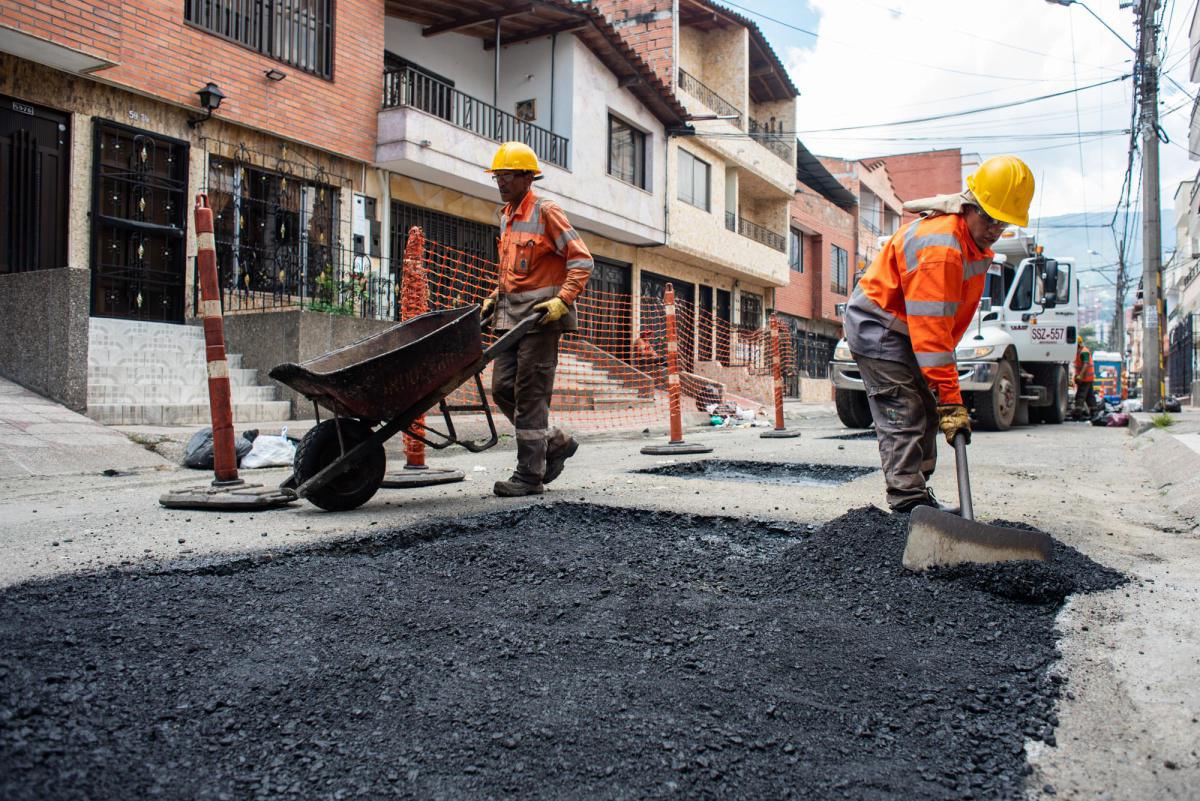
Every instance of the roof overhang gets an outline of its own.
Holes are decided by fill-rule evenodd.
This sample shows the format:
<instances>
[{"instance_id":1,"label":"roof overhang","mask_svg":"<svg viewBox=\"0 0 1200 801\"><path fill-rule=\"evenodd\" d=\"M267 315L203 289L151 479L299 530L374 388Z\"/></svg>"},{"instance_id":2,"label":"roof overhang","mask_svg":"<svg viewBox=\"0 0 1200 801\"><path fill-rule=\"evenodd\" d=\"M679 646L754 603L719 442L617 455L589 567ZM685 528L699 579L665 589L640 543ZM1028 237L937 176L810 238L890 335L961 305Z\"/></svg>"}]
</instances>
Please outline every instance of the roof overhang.
<instances>
[{"instance_id":1,"label":"roof overhang","mask_svg":"<svg viewBox=\"0 0 1200 801\"><path fill-rule=\"evenodd\" d=\"M671 91L636 52L625 42L604 16L589 5L566 0L385 0L385 15L414 22L423 26L423 36L433 37L450 32L480 38L484 49L494 49L498 37L501 48L561 33L569 33L578 37L617 78L619 86L628 90L668 128L686 125L687 113Z\"/></svg>"},{"instance_id":2,"label":"roof overhang","mask_svg":"<svg viewBox=\"0 0 1200 801\"><path fill-rule=\"evenodd\" d=\"M798 139L796 143L797 159L797 179L841 208L849 210L859 203L856 195L840 183L819 160Z\"/></svg>"},{"instance_id":3,"label":"roof overhang","mask_svg":"<svg viewBox=\"0 0 1200 801\"><path fill-rule=\"evenodd\" d=\"M800 94L781 61L755 22L745 16L709 0L679 0L679 23L705 30L711 30L715 28L744 27L749 31L749 87L751 99L757 102L765 102L792 99Z\"/></svg>"},{"instance_id":4,"label":"roof overhang","mask_svg":"<svg viewBox=\"0 0 1200 801\"><path fill-rule=\"evenodd\" d=\"M68 72L84 74L114 66L114 62L48 41L11 28L0 26L0 52L9 53L23 59Z\"/></svg>"}]
</instances>

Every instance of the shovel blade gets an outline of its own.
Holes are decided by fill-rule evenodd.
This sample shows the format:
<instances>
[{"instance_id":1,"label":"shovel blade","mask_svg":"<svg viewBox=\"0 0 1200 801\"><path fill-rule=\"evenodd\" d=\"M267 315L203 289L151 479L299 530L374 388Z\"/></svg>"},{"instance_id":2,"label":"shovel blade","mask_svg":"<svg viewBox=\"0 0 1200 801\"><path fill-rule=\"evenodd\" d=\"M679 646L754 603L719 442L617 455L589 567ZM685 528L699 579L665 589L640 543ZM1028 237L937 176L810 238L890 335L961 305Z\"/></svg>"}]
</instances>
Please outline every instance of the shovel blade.
<instances>
[{"instance_id":1,"label":"shovel blade","mask_svg":"<svg viewBox=\"0 0 1200 801\"><path fill-rule=\"evenodd\" d=\"M990 563L1025 560L1048 561L1051 556L1051 538L1044 533L990 526L929 507L922 506L914 509L910 516L907 540L902 562L905 568L918 571L930 568L965 563Z\"/></svg>"}]
</instances>

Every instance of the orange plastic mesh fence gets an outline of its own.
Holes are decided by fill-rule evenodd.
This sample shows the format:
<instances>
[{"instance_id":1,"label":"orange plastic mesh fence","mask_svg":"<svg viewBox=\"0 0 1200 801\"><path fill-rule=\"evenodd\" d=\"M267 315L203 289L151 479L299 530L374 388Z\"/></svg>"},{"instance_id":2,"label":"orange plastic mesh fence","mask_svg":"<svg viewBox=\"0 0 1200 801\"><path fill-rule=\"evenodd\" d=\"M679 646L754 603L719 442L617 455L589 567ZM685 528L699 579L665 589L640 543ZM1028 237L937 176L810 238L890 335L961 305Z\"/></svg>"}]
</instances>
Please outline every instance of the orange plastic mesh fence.
<instances>
[{"instance_id":1,"label":"orange plastic mesh fence","mask_svg":"<svg viewBox=\"0 0 1200 801\"><path fill-rule=\"evenodd\" d=\"M551 409L555 422L576 430L640 428L668 423L666 312L661 298L604 292L588 288L576 301L579 331L563 335ZM679 364L684 412L707 412L716 404L719 412L739 406L771 413L772 391L770 340L767 328L740 328L685 300L676 300ZM429 239L424 240L424 262L430 309L453 308L480 302L496 288L498 264ZM452 396L451 402L477 403L475 386L465 385ZM490 386L490 367L485 375L485 386ZM486 343L494 337L485 333Z\"/></svg>"}]
</instances>

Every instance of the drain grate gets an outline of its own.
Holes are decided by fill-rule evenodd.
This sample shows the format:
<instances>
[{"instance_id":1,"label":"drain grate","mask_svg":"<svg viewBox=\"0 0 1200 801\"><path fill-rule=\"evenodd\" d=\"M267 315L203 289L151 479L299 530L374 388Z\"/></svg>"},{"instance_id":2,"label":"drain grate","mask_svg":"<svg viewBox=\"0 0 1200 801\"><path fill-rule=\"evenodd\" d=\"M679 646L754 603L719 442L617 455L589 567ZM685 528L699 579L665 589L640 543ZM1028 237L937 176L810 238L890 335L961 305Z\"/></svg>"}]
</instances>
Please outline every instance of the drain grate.
<instances>
[{"instance_id":1,"label":"drain grate","mask_svg":"<svg viewBox=\"0 0 1200 801\"><path fill-rule=\"evenodd\" d=\"M876 471L873 467L803 463L782 463L733 460L701 460L660 466L636 471L644 474L688 478L784 485L821 486L836 486Z\"/></svg>"}]
</instances>

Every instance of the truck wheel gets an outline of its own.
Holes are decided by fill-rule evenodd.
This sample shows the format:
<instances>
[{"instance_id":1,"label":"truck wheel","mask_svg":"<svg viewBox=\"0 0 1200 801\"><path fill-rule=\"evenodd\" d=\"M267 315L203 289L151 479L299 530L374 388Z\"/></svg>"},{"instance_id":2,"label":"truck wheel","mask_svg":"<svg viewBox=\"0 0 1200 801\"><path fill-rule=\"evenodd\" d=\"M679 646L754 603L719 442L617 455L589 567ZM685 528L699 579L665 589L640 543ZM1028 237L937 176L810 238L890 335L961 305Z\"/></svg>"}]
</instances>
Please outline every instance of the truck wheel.
<instances>
[{"instance_id":1,"label":"truck wheel","mask_svg":"<svg viewBox=\"0 0 1200 801\"><path fill-rule=\"evenodd\" d=\"M866 393L854 390L835 389L835 405L839 419L847 428L865 429L870 427L873 421L869 407Z\"/></svg>"},{"instance_id":2,"label":"truck wheel","mask_svg":"<svg viewBox=\"0 0 1200 801\"><path fill-rule=\"evenodd\" d=\"M1041 408L1041 419L1047 424L1061 424L1067 418L1069 402L1067 372L1063 366L1055 366L1050 377L1049 388L1051 392L1051 405Z\"/></svg>"},{"instance_id":3,"label":"truck wheel","mask_svg":"<svg viewBox=\"0 0 1200 801\"><path fill-rule=\"evenodd\" d=\"M1013 363L1007 359L997 363L997 378L990 392L974 392L976 412L981 430L1005 431L1012 426L1018 405L1019 391Z\"/></svg>"},{"instance_id":4,"label":"truck wheel","mask_svg":"<svg viewBox=\"0 0 1200 801\"><path fill-rule=\"evenodd\" d=\"M324 486L306 496L313 504L328 511L345 511L359 507L373 496L381 484L386 470L386 454L383 446L379 445L367 453L364 459ZM309 431L298 446L294 464L294 477L298 486L338 459L342 453L337 427L339 421L329 418ZM347 451L368 438L372 432L370 426L357 420L343 418L340 422L342 437Z\"/></svg>"}]
</instances>

